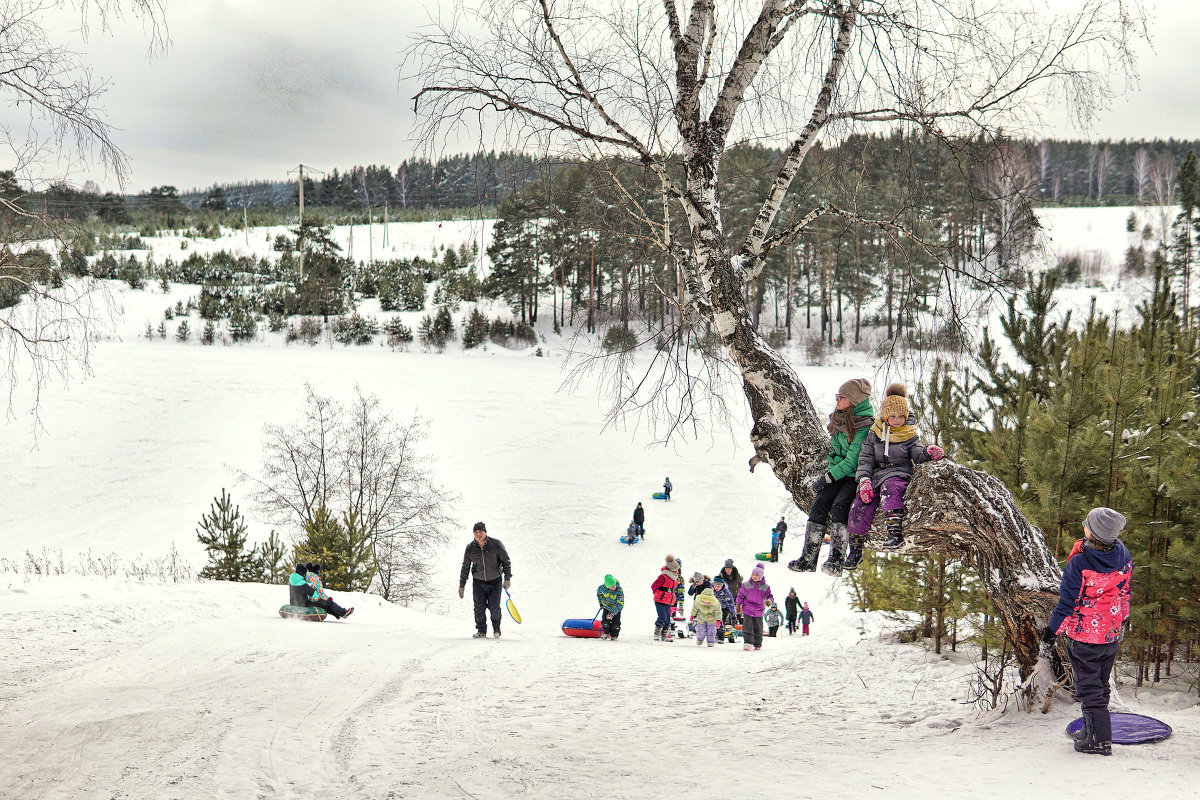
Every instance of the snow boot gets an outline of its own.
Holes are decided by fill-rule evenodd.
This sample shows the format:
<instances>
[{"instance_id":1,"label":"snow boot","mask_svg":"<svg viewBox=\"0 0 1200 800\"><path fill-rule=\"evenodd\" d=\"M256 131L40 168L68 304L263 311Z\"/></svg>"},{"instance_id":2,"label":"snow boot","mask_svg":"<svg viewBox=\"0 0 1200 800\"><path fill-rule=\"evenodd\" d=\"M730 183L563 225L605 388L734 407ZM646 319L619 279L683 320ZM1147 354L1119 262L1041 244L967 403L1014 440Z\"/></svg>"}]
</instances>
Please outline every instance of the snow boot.
<instances>
[{"instance_id":1,"label":"snow boot","mask_svg":"<svg viewBox=\"0 0 1200 800\"><path fill-rule=\"evenodd\" d=\"M353 612L355 608L351 607L346 610L341 618L343 620L349 617Z\"/></svg>"},{"instance_id":2,"label":"snow boot","mask_svg":"<svg viewBox=\"0 0 1200 800\"><path fill-rule=\"evenodd\" d=\"M851 571L857 568L863 558L862 543L860 537L850 537L847 555L842 567L843 571Z\"/></svg>"},{"instance_id":3,"label":"snow boot","mask_svg":"<svg viewBox=\"0 0 1200 800\"><path fill-rule=\"evenodd\" d=\"M493 638L497 639L501 638L501 633L499 629L498 629L493 632Z\"/></svg>"},{"instance_id":4,"label":"snow boot","mask_svg":"<svg viewBox=\"0 0 1200 800\"><path fill-rule=\"evenodd\" d=\"M796 572L815 571L820 551L827 529L826 525L814 523L810 520L807 524L805 534L805 545L801 557L788 563L788 569Z\"/></svg>"},{"instance_id":5,"label":"snow boot","mask_svg":"<svg viewBox=\"0 0 1200 800\"><path fill-rule=\"evenodd\" d=\"M903 516L902 512L889 512L885 517L885 523L888 537L880 546L880 550L895 550L901 547L904 543L902 522Z\"/></svg>"},{"instance_id":6,"label":"snow boot","mask_svg":"<svg viewBox=\"0 0 1200 800\"><path fill-rule=\"evenodd\" d=\"M662 631L660 627L656 626L654 630L653 639L655 641L660 641L662 638Z\"/></svg>"},{"instance_id":7,"label":"snow boot","mask_svg":"<svg viewBox=\"0 0 1200 800\"><path fill-rule=\"evenodd\" d=\"M480 632L477 631L471 638L478 639L486 639L487 637L486 631Z\"/></svg>"},{"instance_id":8,"label":"snow boot","mask_svg":"<svg viewBox=\"0 0 1200 800\"><path fill-rule=\"evenodd\" d=\"M1112 756L1111 740L1100 740L1095 729L1093 717L1085 712L1084 717L1084 737L1075 739L1073 748L1076 752L1106 756Z\"/></svg>"},{"instance_id":9,"label":"snow boot","mask_svg":"<svg viewBox=\"0 0 1200 800\"><path fill-rule=\"evenodd\" d=\"M848 536L848 529L844 524L834 523L829 526L830 548L828 559L822 566L822 572L828 575L836 577L842 575L842 566L845 559Z\"/></svg>"},{"instance_id":10,"label":"snow boot","mask_svg":"<svg viewBox=\"0 0 1200 800\"><path fill-rule=\"evenodd\" d=\"M749 651L753 650L753 646L747 643L748 644L744 644L743 649L745 651Z\"/></svg>"}]
</instances>

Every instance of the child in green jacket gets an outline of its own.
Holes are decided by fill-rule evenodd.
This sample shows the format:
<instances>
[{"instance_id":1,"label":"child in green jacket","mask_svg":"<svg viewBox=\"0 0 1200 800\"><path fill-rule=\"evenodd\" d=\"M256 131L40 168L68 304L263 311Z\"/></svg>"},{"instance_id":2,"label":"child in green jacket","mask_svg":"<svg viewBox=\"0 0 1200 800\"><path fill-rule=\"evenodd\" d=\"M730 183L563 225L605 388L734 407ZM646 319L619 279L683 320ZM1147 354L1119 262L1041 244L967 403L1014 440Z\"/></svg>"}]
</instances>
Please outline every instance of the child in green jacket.
<instances>
[{"instance_id":1,"label":"child in green jacket","mask_svg":"<svg viewBox=\"0 0 1200 800\"><path fill-rule=\"evenodd\" d=\"M835 410L830 415L827 427L831 440L826 469L813 483L814 500L806 527L804 553L788 564L789 569L800 572L816 570L820 549L827 533L830 541L830 554L822 571L839 576L846 556L849 537L846 525L851 506L856 494L855 477L862 445L874 421L874 410L870 402L870 382L861 378L844 382L835 396Z\"/></svg>"}]
</instances>

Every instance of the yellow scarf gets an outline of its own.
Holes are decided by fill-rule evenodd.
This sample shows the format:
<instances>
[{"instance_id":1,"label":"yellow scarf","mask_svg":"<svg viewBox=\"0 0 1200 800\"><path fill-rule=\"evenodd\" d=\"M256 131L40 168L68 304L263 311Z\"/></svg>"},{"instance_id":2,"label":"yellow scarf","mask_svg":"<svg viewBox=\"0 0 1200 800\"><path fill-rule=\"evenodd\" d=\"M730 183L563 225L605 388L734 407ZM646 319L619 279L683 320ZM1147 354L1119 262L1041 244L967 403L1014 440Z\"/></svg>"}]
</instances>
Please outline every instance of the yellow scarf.
<instances>
[{"instance_id":1,"label":"yellow scarf","mask_svg":"<svg viewBox=\"0 0 1200 800\"><path fill-rule=\"evenodd\" d=\"M897 427L893 427L889 425L881 418L876 418L871 430L885 443L906 441L917 436L918 432L914 426L907 423Z\"/></svg>"}]
</instances>

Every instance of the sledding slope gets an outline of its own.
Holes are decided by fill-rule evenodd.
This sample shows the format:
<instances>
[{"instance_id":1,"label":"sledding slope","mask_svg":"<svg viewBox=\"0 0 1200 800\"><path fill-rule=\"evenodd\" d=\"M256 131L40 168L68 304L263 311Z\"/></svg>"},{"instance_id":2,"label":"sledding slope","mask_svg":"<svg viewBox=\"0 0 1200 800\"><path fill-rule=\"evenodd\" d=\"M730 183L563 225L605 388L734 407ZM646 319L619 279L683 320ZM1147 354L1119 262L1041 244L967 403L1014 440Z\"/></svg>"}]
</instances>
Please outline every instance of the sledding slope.
<instances>
[{"instance_id":1,"label":"sledding slope","mask_svg":"<svg viewBox=\"0 0 1200 800\"><path fill-rule=\"evenodd\" d=\"M397 354L382 350L202 348L138 341L106 344L96 354L94 378L44 399L42 446L30 453L26 432L12 425L4 447L11 499L0 512L0 552L16 558L27 546L161 555L173 542L199 567L193 528L212 496L228 485L247 511L244 490L232 483L231 466L255 469L262 423L296 415L306 379L319 391L348 397L355 382L383 397L401 419L418 409L431 423L428 445L441 480L461 497L454 508L462 525L438 556L438 595L425 610L401 609L366 596L338 596L357 610L350 622L290 623L276 616L287 588L219 583L160 585L92 578L0 576L0 639L7 643L0 691L5 723L0 729L0 784L4 798L128 798L644 797L667 786L758 797L958 796L1077 796L1084 768L1125 797L1188 797L1200 764L1200 714L1195 707L1130 705L1170 720L1176 735L1158 746L1119 749L1111 760L1075 757L1062 731L1075 709L1060 703L1047 715L978 716L966 701L971 667L912 646L882 643L876 617L854 614L829 578L767 566L768 579L780 597L793 585L816 612L813 637L769 639L761 652L650 642L653 614L648 588L666 551L683 558L684 570L711 573L729 556L747 573L787 499L766 469L748 473L744 420L732 421L737 434L646 450L644 433L600 430L600 408L591 393L559 394L560 361L493 354ZM456 599L457 566L474 520L483 518L512 553L521 627L506 620L503 640L472 641L470 602ZM607 571L619 577L628 596L624 633L618 642L567 639L557 629L562 619L594 613L596 588ZM632 548L616 542L638 500L646 503L648 539ZM819 398L858 369L805 369L804 378ZM648 499L667 474L677 486L670 504ZM789 511L792 531L784 554L794 556L804 517Z\"/></svg>"}]
</instances>

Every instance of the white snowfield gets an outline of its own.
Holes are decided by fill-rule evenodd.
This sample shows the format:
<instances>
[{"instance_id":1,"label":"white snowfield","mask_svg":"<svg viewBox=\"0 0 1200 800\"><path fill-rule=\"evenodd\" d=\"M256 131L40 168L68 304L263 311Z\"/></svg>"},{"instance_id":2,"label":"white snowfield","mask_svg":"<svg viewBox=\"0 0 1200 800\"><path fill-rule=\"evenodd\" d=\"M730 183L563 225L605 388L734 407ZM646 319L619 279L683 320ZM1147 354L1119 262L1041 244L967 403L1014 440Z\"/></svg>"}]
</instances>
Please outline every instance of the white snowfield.
<instances>
[{"instance_id":1,"label":"white snowfield","mask_svg":"<svg viewBox=\"0 0 1200 800\"><path fill-rule=\"evenodd\" d=\"M437 477L454 495L458 527L436 559L436 598L420 610L392 606L371 595L333 594L356 611L347 622L303 623L278 618L287 587L217 582L168 583L0 572L2 664L0 668L0 799L338 798L644 798L664 795L766 798L1075 798L1102 792L1126 798L1192 798L1200 771L1200 709L1192 696L1122 687L1120 704L1170 722L1176 733L1162 744L1116 748L1113 758L1077 756L1063 730L1079 707L1057 701L1048 713L978 713L968 698L972 668L961 654L935 655L918 646L890 643L878 615L853 612L841 581L767 564L767 578L780 602L792 586L816 613L811 636L767 638L762 651L650 641L654 615L649 586L668 552L681 558L684 573L714 574L729 556L747 576L781 513L790 523L784 558L796 557L805 520L765 466L750 474L748 427L739 401L728 433L651 448L646 430L607 430L594 390L562 393L561 346L550 339L546 359L507 350L442 354L260 342L229 347L146 340L136 335L167 301L158 291L121 293L125 322L94 352L92 378L43 393L39 438L24 417L8 422L0 448L6 502L0 505L0 558L20 563L27 549L158 558L175 545L197 571L204 561L194 530L215 494L228 487L259 540L268 535L234 469L258 469L262 425L297 418L306 383L348 401L356 384L380 397L397 418L426 417ZM472 641L471 597L457 599L458 569L474 521L484 520L512 557L520 626L504 616L502 640ZM595 614L595 590L607 572L616 575L627 594L622 634L615 643L567 638L558 629L564 619ZM873 372L864 367L802 368L806 386L824 411L841 381ZM631 548L618 542L638 500L646 506L647 540ZM650 499L667 475L676 486L670 503Z\"/></svg>"}]
</instances>

